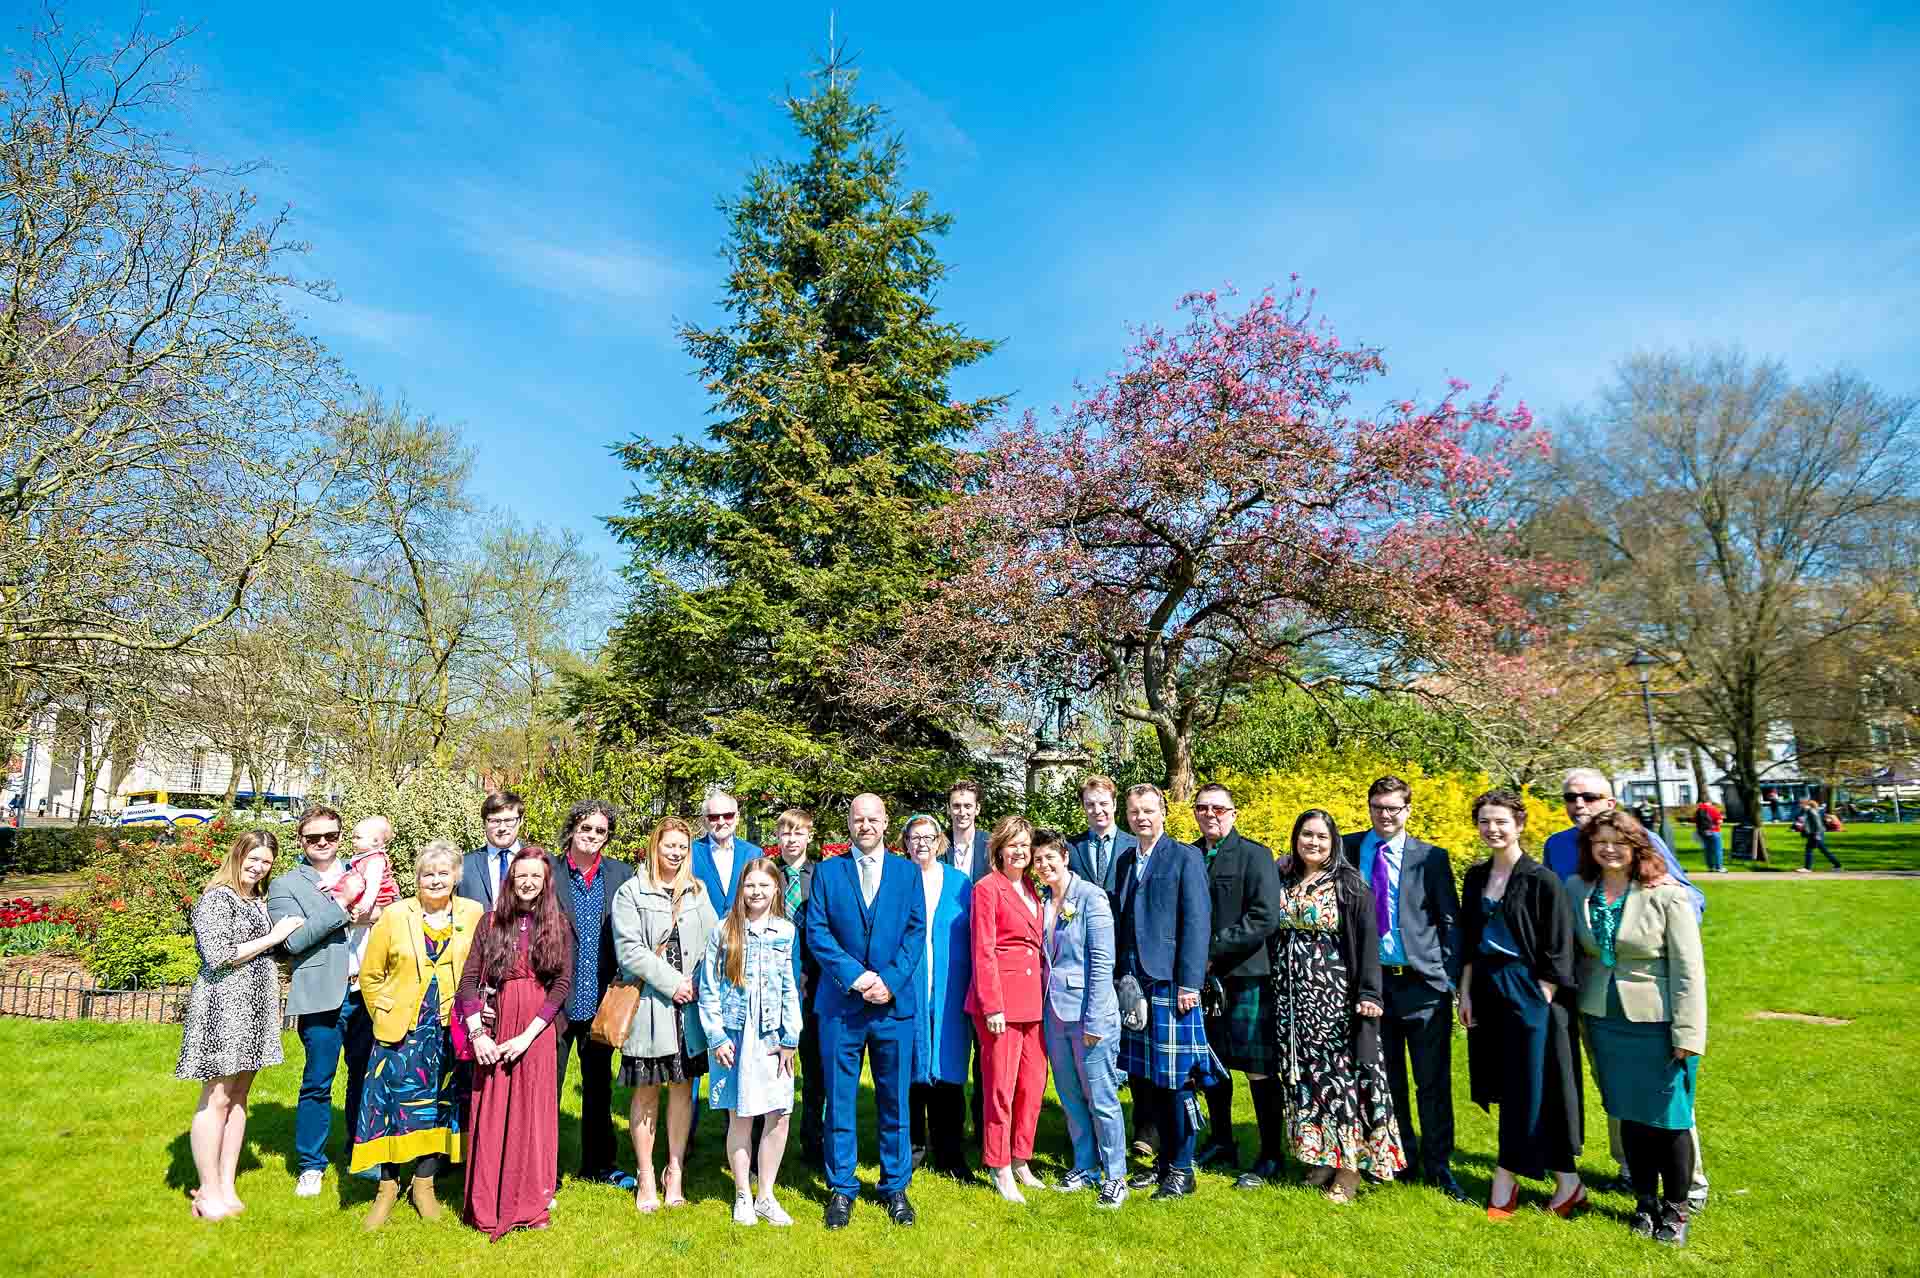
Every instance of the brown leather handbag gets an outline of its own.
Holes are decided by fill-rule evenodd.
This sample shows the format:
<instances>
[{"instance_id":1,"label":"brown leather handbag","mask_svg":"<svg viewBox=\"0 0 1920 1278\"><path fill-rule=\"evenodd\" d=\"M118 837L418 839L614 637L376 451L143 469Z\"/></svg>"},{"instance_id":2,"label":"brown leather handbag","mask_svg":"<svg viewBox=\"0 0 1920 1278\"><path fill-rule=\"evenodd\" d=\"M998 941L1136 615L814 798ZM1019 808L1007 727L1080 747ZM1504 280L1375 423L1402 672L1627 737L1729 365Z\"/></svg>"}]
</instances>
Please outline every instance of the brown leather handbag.
<instances>
[{"instance_id":1,"label":"brown leather handbag","mask_svg":"<svg viewBox=\"0 0 1920 1278\"><path fill-rule=\"evenodd\" d=\"M641 997L641 986L637 983L620 980L610 983L601 999L590 1027L590 1037L595 1043L617 1049L623 1046Z\"/></svg>"}]
</instances>

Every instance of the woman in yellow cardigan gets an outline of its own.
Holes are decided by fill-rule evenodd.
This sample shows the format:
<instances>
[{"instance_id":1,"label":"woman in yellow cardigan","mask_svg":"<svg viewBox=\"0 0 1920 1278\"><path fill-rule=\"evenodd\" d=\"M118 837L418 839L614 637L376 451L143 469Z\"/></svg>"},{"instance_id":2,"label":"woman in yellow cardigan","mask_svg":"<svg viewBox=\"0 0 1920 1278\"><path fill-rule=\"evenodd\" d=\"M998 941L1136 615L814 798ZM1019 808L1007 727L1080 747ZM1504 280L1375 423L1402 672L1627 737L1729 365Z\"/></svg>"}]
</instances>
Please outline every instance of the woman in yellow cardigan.
<instances>
[{"instance_id":1,"label":"woman in yellow cardigan","mask_svg":"<svg viewBox=\"0 0 1920 1278\"><path fill-rule=\"evenodd\" d=\"M435 841L422 848L416 862L417 897L386 906L370 932L359 975L361 993L372 1021L375 1041L354 1136L351 1171L380 1167L380 1189L364 1224L369 1231L384 1226L398 1200L400 1163L415 1161L409 1196L422 1218L435 1219L440 1213L432 1182L443 1160L462 1160L465 1099L447 1031L455 992L484 907L452 894L461 863L461 851L448 841Z\"/></svg>"},{"instance_id":2,"label":"woman in yellow cardigan","mask_svg":"<svg viewBox=\"0 0 1920 1278\"><path fill-rule=\"evenodd\" d=\"M1706 1047L1706 974L1696 915L1688 891L1670 880L1644 828L1632 815L1618 809L1593 818L1580 830L1578 873L1565 884L1580 953L1579 1000L1607 1114L1618 1119L1639 1204L1628 1225L1635 1232L1673 1246L1685 1246L1693 1159L1692 1127L1698 1062ZM1656 1199L1659 1180L1664 1180L1665 1202Z\"/></svg>"}]
</instances>

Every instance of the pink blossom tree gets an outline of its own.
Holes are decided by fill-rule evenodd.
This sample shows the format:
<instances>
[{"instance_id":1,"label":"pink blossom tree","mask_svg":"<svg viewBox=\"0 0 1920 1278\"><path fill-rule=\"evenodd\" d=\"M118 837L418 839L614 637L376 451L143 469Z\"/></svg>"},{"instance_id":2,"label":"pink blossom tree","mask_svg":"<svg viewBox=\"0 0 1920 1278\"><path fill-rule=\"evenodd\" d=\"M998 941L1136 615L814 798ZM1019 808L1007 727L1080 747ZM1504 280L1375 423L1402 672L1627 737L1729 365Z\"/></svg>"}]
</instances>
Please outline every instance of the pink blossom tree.
<instances>
[{"instance_id":1,"label":"pink blossom tree","mask_svg":"<svg viewBox=\"0 0 1920 1278\"><path fill-rule=\"evenodd\" d=\"M1457 381L1436 406L1399 402L1368 416L1353 409L1354 392L1386 371L1378 349L1345 346L1313 312L1314 296L1295 286L1281 298L1266 292L1236 315L1214 291L1182 298L1180 329L1140 328L1122 369L1045 424L1032 411L997 432L961 470L955 499L932 520L955 568L903 631L849 669L856 695L873 707L988 713L1056 686L1108 691L1119 714L1154 729L1174 796L1193 790L1192 744L1236 688L1263 677L1287 677L1308 688L1428 689L1494 668L1512 672L1511 654L1537 635L1526 598L1569 583L1562 567L1524 557L1507 529L1488 519L1486 498L1522 454L1548 445L1524 404L1503 411L1496 393L1474 400Z\"/></svg>"}]
</instances>

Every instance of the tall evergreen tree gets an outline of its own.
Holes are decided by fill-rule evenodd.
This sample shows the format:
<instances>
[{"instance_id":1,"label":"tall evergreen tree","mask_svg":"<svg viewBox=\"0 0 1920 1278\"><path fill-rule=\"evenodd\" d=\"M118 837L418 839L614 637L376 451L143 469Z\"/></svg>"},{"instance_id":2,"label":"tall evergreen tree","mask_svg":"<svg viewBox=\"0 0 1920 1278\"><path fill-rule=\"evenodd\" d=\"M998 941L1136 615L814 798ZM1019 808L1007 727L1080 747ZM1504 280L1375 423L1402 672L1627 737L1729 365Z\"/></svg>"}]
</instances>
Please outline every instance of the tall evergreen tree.
<instances>
[{"instance_id":1,"label":"tall evergreen tree","mask_svg":"<svg viewBox=\"0 0 1920 1278\"><path fill-rule=\"evenodd\" d=\"M714 400L708 443L628 441L617 452L641 480L610 527L632 553L625 571L635 593L598 672L576 683L573 700L608 734L639 740L683 777L825 801L862 785L924 786L954 754L955 740L940 721L922 717L873 726L844 699L841 672L850 649L889 633L941 572L941 556L923 529L924 516L946 499L953 474L953 444L1001 408L1002 398L953 401L947 379L995 347L938 318L934 297L946 270L932 242L951 225L923 192L903 189L904 149L879 107L855 100L853 71L830 62L815 73L812 96L788 98L787 109L807 149L805 158L761 165L739 199L720 205L731 221L724 324L679 330Z\"/></svg>"}]
</instances>

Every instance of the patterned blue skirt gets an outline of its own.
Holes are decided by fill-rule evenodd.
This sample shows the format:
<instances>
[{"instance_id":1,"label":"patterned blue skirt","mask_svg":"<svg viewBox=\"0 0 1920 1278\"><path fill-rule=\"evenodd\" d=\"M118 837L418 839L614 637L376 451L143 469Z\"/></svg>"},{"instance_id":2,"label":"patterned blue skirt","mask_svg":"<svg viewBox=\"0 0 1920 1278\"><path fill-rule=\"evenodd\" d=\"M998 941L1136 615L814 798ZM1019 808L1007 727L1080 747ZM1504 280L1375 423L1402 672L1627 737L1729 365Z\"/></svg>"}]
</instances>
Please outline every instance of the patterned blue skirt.
<instances>
[{"instance_id":1,"label":"patterned blue skirt","mask_svg":"<svg viewBox=\"0 0 1920 1278\"><path fill-rule=\"evenodd\" d=\"M1149 1022L1143 1031L1123 1030L1117 1066L1126 1076L1143 1078L1155 1086L1172 1089L1203 1088L1224 1080L1227 1072L1208 1042L1203 1015L1198 1005L1184 1014L1176 1009L1177 988L1170 982L1153 982L1148 988Z\"/></svg>"},{"instance_id":2,"label":"patterned blue skirt","mask_svg":"<svg viewBox=\"0 0 1920 1278\"><path fill-rule=\"evenodd\" d=\"M436 976L424 994L419 1022L397 1046L375 1042L370 1056L349 1168L357 1174L387 1163L406 1164L423 1155L441 1155L452 1161L462 1161L464 1146L465 1074L452 1054L449 1031L438 1019L440 1003Z\"/></svg>"}]
</instances>

